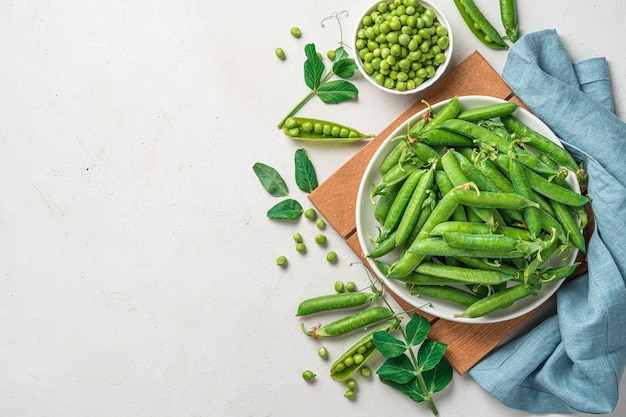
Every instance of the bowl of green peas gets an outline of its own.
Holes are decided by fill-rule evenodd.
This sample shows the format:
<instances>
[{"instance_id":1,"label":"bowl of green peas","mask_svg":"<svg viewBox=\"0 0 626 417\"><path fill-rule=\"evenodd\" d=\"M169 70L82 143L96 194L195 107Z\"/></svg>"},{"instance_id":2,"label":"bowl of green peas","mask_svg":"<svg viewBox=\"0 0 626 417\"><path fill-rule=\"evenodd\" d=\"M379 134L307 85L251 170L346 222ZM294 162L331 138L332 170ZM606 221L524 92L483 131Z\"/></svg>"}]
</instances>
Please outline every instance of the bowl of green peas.
<instances>
[{"instance_id":1,"label":"bowl of green peas","mask_svg":"<svg viewBox=\"0 0 626 417\"><path fill-rule=\"evenodd\" d=\"M414 307L445 320L468 323L491 323L513 319L532 311L548 301L567 277L575 272L577 253L586 251L582 230L588 222L584 208L591 198L580 193L580 167L551 130L539 119L516 103L488 96L464 96L451 98L429 106L411 117L384 140L374 154L363 174L356 200L356 230L362 252L370 268L388 289Z\"/></svg>"},{"instance_id":2,"label":"bowl of green peas","mask_svg":"<svg viewBox=\"0 0 626 417\"><path fill-rule=\"evenodd\" d=\"M355 60L362 75L377 88L383 91L399 95L406 95L418 93L427 89L437 82L445 72L451 59L453 50L453 36L448 19L432 2L421 0L378 0L367 8L360 16L354 32L354 45L357 56Z\"/></svg>"}]
</instances>

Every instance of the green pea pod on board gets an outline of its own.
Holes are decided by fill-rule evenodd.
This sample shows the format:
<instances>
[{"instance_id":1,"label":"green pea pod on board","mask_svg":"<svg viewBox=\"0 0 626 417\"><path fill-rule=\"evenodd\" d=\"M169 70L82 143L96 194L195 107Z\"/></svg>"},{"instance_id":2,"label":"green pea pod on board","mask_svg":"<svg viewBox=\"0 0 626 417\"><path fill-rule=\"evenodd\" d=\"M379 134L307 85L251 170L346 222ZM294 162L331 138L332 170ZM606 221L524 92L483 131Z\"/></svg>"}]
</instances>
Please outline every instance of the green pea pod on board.
<instances>
[{"instance_id":1,"label":"green pea pod on board","mask_svg":"<svg viewBox=\"0 0 626 417\"><path fill-rule=\"evenodd\" d=\"M358 141L367 138L371 138L376 135L370 134L364 134L352 128L333 122L317 119L298 117L292 116L286 120L282 130L286 136L296 140L325 142L330 143L346 143Z\"/></svg>"}]
</instances>

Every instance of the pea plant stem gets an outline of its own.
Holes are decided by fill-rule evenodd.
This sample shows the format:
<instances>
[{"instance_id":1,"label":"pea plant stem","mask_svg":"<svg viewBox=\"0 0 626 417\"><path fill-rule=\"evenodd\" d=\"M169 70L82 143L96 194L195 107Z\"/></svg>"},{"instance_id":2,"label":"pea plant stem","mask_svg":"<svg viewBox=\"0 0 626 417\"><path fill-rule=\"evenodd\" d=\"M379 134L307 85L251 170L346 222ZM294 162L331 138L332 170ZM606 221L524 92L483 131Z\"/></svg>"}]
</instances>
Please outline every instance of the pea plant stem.
<instances>
[{"instance_id":1,"label":"pea plant stem","mask_svg":"<svg viewBox=\"0 0 626 417\"><path fill-rule=\"evenodd\" d=\"M317 94L317 89L310 91L277 125L278 128L282 128L288 118L293 116L307 101ZM333 75L333 71L329 71L321 80L320 85L321 85L326 81Z\"/></svg>"},{"instance_id":2,"label":"pea plant stem","mask_svg":"<svg viewBox=\"0 0 626 417\"><path fill-rule=\"evenodd\" d=\"M427 398L429 404L434 415L438 417L439 413L438 410L431 395L430 396L429 391L421 371L417 371L418 369L418 361L412 346L409 346L408 352L409 352L411 360L416 371L416 377L419 385L424 394ZM409 340L405 331L401 326L400 329L405 340Z\"/></svg>"}]
</instances>

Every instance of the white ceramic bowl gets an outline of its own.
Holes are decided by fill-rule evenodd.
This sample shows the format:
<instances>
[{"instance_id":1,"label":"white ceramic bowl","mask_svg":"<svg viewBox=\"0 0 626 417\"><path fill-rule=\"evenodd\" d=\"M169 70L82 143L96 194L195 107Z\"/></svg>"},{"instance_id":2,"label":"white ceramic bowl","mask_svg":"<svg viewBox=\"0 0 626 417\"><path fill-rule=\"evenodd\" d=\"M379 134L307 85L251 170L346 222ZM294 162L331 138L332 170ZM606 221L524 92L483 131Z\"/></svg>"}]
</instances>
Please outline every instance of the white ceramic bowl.
<instances>
[{"instance_id":1,"label":"white ceramic bowl","mask_svg":"<svg viewBox=\"0 0 626 417\"><path fill-rule=\"evenodd\" d=\"M525 314L538 307L550 298L562 283L561 281L548 284L544 284L537 296L530 296L517 302L510 307L496 311L479 318L458 318L453 315L463 312L464 308L454 304L420 295L416 297L411 294L405 284L400 281L386 278L378 269L374 260L368 259L368 263L376 274L385 284L389 289L409 304L437 317L452 321L470 323L491 323L513 319ZM377 183L381 178L379 167L383 161L399 142L390 139L406 133L406 123L414 124L423 114L425 110L415 114L403 125L390 134L373 156L364 173L358 192L356 206L356 226L359 242L363 253L368 254L375 246L370 237L378 236L380 226L374 216L374 206L369 198L372 185ZM512 114L531 128L542 134L560 146L562 146L555 134L539 119L526 110L520 107ZM463 109L504 102L504 100L486 96L463 96L459 98ZM553 256L548 262L551 266L571 265L575 260L578 253L577 248L573 248L562 257ZM399 258L399 248L397 250L379 259L384 262L391 263ZM574 174L570 172L567 180L575 191L580 192L579 186ZM432 106L435 113L450 100L445 100ZM422 307L429 302L430 306Z\"/></svg>"},{"instance_id":2,"label":"white ceramic bowl","mask_svg":"<svg viewBox=\"0 0 626 417\"><path fill-rule=\"evenodd\" d=\"M400 91L394 88L388 88L377 83L371 75L367 74L363 67L363 63L361 59L358 55L358 50L356 46L356 42L358 38L358 32L363 26L362 19L373 11L377 9L377 6L381 1L393 2L389 0L378 0L365 9L358 19L353 35L353 45L354 49L357 54L355 60L362 75L374 86L379 89L388 93L399 95L410 95L422 92L434 85L442 76L445 73L452 58L453 48L453 36L452 29L448 20L439 8L430 1L420 0L419 3L426 8L430 8L434 10L438 22L448 29L449 47L443 52L446 56L446 61L436 67L435 75L431 78L426 80L415 88L410 90Z\"/></svg>"}]
</instances>

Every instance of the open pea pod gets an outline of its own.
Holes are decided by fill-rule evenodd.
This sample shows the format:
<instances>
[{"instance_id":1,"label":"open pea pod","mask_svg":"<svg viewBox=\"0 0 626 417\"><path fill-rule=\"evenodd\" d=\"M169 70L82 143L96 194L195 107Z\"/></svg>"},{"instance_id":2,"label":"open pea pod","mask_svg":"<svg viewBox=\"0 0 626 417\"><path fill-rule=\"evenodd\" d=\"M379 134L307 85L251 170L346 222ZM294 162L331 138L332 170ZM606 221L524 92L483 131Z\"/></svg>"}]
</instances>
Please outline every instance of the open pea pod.
<instances>
[{"instance_id":1,"label":"open pea pod","mask_svg":"<svg viewBox=\"0 0 626 417\"><path fill-rule=\"evenodd\" d=\"M388 324L369 333L344 352L332 365L330 370L330 374L333 379L341 381L348 379L351 375L365 365L368 359L372 357L377 350L372 341L374 332L382 330L388 332L392 331L398 327L400 319L394 318Z\"/></svg>"},{"instance_id":2,"label":"open pea pod","mask_svg":"<svg viewBox=\"0 0 626 417\"><path fill-rule=\"evenodd\" d=\"M317 119L298 117L290 117L285 122L283 129L285 135L295 140L312 141L334 143L349 143L376 136L371 134L364 134L352 128L333 122Z\"/></svg>"}]
</instances>

